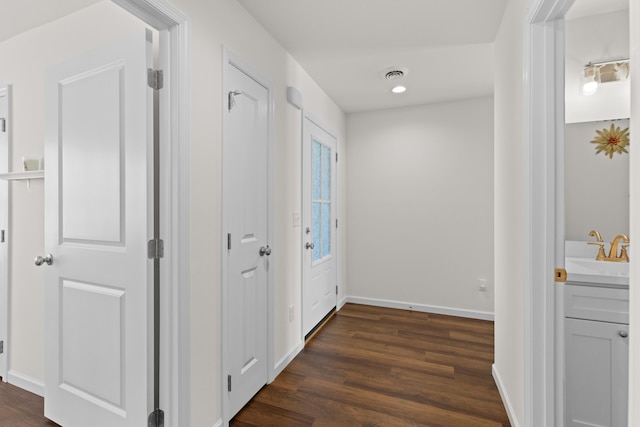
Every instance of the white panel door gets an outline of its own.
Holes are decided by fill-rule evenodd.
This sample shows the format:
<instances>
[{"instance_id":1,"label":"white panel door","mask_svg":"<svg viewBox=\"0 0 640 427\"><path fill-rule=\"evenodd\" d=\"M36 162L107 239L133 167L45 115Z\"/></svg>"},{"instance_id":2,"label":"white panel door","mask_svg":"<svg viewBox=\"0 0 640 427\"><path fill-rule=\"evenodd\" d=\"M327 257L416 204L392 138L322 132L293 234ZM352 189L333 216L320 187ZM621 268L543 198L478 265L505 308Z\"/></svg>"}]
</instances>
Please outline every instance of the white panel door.
<instances>
[{"instance_id":1,"label":"white panel door","mask_svg":"<svg viewBox=\"0 0 640 427\"><path fill-rule=\"evenodd\" d=\"M305 116L303 124L303 290L303 332L305 336L335 308L337 303L336 236L336 191L337 187L336 176L336 138Z\"/></svg>"},{"instance_id":2,"label":"white panel door","mask_svg":"<svg viewBox=\"0 0 640 427\"><path fill-rule=\"evenodd\" d=\"M226 347L229 375L228 401L229 417L233 416L266 384L268 372L267 359L267 291L270 248L267 241L268 197L268 90L231 64L226 64L226 84L227 105L224 122L224 207L227 220L227 301L227 340Z\"/></svg>"},{"instance_id":3,"label":"white panel door","mask_svg":"<svg viewBox=\"0 0 640 427\"><path fill-rule=\"evenodd\" d=\"M9 185L7 180L0 180L0 341L2 344L2 352L0 352L0 376L5 381L7 380L8 326L9 321L8 302L9 295L8 288L8 275L9 271L8 267L9 257L8 243L9 207ZM0 173L7 173L9 170L9 129L11 125L9 113L10 99L10 87L0 87Z\"/></svg>"},{"instance_id":4,"label":"white panel door","mask_svg":"<svg viewBox=\"0 0 640 427\"><path fill-rule=\"evenodd\" d=\"M45 151L45 253L53 256L51 265L44 264L45 272L45 416L66 427L97 427L144 426L153 405L153 262L147 259L147 242L153 235L153 176L152 91L147 85L147 71L151 58L150 34L140 33L66 61L47 69L45 83L46 120Z\"/></svg>"}]
</instances>

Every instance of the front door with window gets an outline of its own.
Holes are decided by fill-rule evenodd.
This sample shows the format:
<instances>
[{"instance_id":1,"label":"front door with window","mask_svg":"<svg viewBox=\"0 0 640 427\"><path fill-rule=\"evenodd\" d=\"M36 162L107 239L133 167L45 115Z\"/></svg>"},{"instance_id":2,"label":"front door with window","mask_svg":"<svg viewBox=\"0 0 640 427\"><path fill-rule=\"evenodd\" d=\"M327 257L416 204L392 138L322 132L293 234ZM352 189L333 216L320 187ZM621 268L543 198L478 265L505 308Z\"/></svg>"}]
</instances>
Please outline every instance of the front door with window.
<instances>
[{"instance_id":1,"label":"front door with window","mask_svg":"<svg viewBox=\"0 0 640 427\"><path fill-rule=\"evenodd\" d=\"M303 274L303 332L305 336L335 308L337 300L336 239L336 161L336 139L312 120L305 116L303 126Z\"/></svg>"}]
</instances>

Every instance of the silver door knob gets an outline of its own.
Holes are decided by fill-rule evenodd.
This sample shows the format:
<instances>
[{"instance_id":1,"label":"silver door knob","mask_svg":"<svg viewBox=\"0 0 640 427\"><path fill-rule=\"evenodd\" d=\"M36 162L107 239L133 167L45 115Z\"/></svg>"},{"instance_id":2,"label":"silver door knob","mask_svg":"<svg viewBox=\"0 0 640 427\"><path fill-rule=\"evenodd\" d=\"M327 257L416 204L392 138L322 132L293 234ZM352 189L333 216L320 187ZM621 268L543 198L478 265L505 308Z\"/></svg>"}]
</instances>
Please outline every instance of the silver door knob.
<instances>
[{"instance_id":1,"label":"silver door knob","mask_svg":"<svg viewBox=\"0 0 640 427\"><path fill-rule=\"evenodd\" d=\"M267 245L265 248L264 246L260 248L259 253L260 256L269 256L271 253L271 248Z\"/></svg>"},{"instance_id":2,"label":"silver door knob","mask_svg":"<svg viewBox=\"0 0 640 427\"><path fill-rule=\"evenodd\" d=\"M305 246L306 249L314 249L315 246L314 243L307 242Z\"/></svg>"},{"instance_id":3,"label":"silver door knob","mask_svg":"<svg viewBox=\"0 0 640 427\"><path fill-rule=\"evenodd\" d=\"M40 266L44 263L46 263L48 265L52 265L53 261L53 257L51 254L47 254L45 257L39 256L38 255L35 259L35 264L36 266Z\"/></svg>"},{"instance_id":4,"label":"silver door knob","mask_svg":"<svg viewBox=\"0 0 640 427\"><path fill-rule=\"evenodd\" d=\"M619 331L619 336L623 338L626 338L628 336L628 332L626 331Z\"/></svg>"}]
</instances>

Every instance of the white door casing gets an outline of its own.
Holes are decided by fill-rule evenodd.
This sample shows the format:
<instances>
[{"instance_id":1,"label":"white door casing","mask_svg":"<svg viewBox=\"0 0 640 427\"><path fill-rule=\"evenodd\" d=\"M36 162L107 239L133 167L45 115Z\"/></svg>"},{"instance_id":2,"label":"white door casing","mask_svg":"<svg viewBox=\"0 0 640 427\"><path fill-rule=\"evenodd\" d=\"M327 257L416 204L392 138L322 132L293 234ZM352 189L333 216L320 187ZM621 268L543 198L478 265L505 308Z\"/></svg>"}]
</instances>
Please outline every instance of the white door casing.
<instances>
[{"instance_id":1,"label":"white door casing","mask_svg":"<svg viewBox=\"0 0 640 427\"><path fill-rule=\"evenodd\" d=\"M7 381L7 375L9 367L8 359L9 341L8 333L9 329L9 252L9 184L7 180L0 180L0 340L3 344L0 356L0 375L3 381ZM11 96L11 86L0 87L0 173L5 173L9 171L11 120L10 114Z\"/></svg>"},{"instance_id":2,"label":"white door casing","mask_svg":"<svg viewBox=\"0 0 640 427\"><path fill-rule=\"evenodd\" d=\"M44 264L45 276L45 416L66 427L93 425L109 427L145 425L153 405L153 262L147 259L147 242L153 234L153 174L152 91L147 85L147 68L151 66L151 45L147 35L140 32L47 69L45 83L45 254L52 254L52 265Z\"/></svg>"},{"instance_id":3,"label":"white door casing","mask_svg":"<svg viewBox=\"0 0 640 427\"><path fill-rule=\"evenodd\" d=\"M164 421L166 426L190 426L190 310L190 188L189 184L190 156L190 141L189 32L190 20L168 0L111 0L158 31L160 35L159 64L164 73L163 89L159 91L160 101L159 115L160 153L159 189L160 197L160 234L165 243L163 260L160 264L160 407L165 413Z\"/></svg>"},{"instance_id":4,"label":"white door casing","mask_svg":"<svg viewBox=\"0 0 640 427\"><path fill-rule=\"evenodd\" d=\"M337 182L336 159L337 139L320 126L305 113L303 124L303 220L302 237L303 283L302 290L303 336L307 335L337 304L337 278L336 201Z\"/></svg>"},{"instance_id":5,"label":"white door casing","mask_svg":"<svg viewBox=\"0 0 640 427\"><path fill-rule=\"evenodd\" d=\"M268 217L269 183L268 174L269 90L229 62L225 61L223 144L223 197L224 235L223 267L226 273L223 279L223 317L224 337L223 346L225 371L224 375L227 414L225 418L230 419L268 382L268 276L272 256L268 236Z\"/></svg>"},{"instance_id":6,"label":"white door casing","mask_svg":"<svg viewBox=\"0 0 640 427\"><path fill-rule=\"evenodd\" d=\"M524 331L524 426L542 426L561 425L563 421L562 345L563 339L561 326L562 298L559 285L554 282L554 269L564 264L563 179L557 180L557 174L562 161L564 118L564 24L562 18L574 0L534 0L525 20L524 55L524 149L527 154L524 159L526 208L525 213L525 275L524 292L525 296Z\"/></svg>"}]
</instances>

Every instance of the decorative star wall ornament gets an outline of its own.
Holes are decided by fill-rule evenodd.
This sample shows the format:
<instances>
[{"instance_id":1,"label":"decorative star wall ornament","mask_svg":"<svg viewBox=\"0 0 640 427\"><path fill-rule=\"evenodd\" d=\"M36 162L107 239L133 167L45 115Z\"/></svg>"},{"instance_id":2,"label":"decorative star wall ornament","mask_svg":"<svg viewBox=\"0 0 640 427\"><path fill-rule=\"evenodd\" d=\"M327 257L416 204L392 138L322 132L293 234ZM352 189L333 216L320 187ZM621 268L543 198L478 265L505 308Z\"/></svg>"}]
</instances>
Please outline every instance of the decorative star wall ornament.
<instances>
[{"instance_id":1,"label":"decorative star wall ornament","mask_svg":"<svg viewBox=\"0 0 640 427\"><path fill-rule=\"evenodd\" d=\"M609 129L596 130L597 135L594 140L590 141L591 143L596 144L596 154L603 152L605 156L612 158L614 153L628 153L626 146L629 146L629 129L628 127L622 130L618 126L617 129L613 123Z\"/></svg>"}]
</instances>

